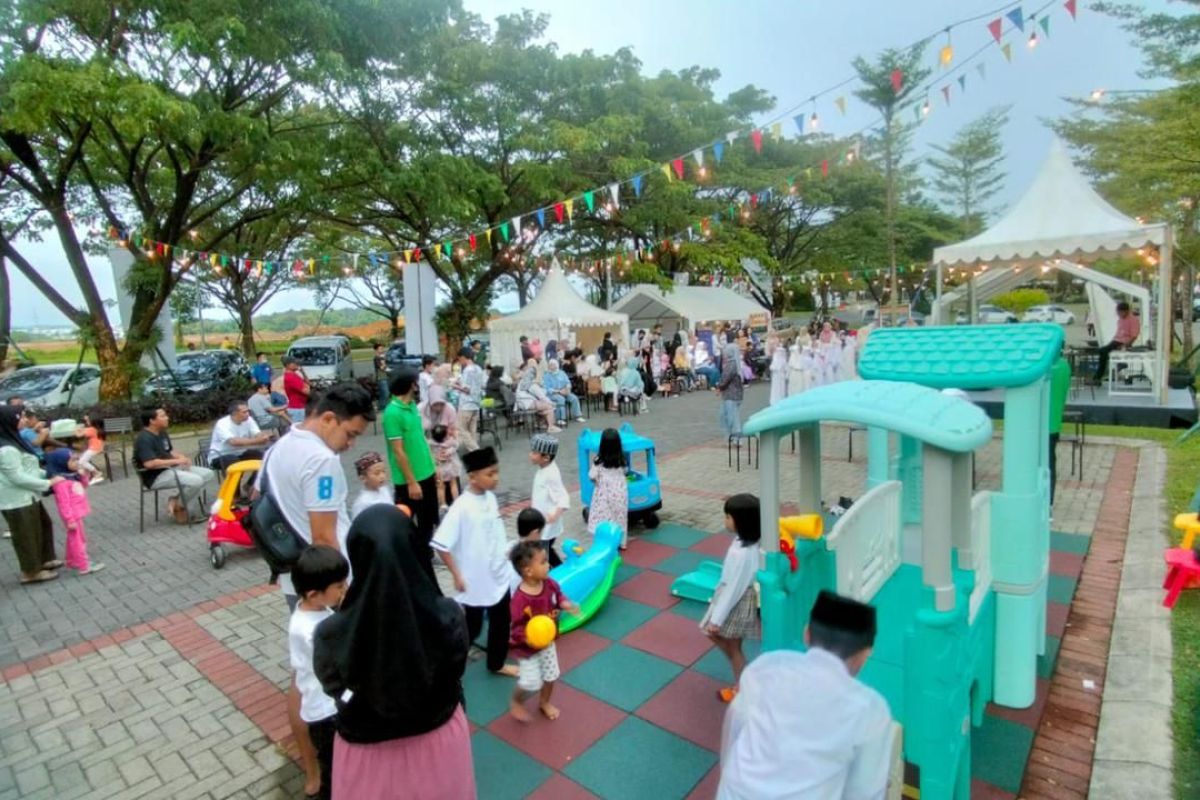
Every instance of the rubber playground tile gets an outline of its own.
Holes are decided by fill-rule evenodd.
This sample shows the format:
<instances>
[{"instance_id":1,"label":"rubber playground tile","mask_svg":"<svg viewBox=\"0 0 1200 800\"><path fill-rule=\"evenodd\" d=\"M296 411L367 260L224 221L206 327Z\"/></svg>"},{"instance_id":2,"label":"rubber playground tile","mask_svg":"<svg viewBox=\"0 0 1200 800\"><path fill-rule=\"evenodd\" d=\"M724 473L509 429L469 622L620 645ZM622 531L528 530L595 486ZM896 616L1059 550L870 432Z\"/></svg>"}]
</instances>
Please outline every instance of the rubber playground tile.
<instances>
[{"instance_id":1,"label":"rubber playground tile","mask_svg":"<svg viewBox=\"0 0 1200 800\"><path fill-rule=\"evenodd\" d=\"M681 672L682 668L672 662L618 643L599 653L564 675L562 680L571 686L627 712L632 712L659 691Z\"/></svg>"},{"instance_id":2,"label":"rubber playground tile","mask_svg":"<svg viewBox=\"0 0 1200 800\"><path fill-rule=\"evenodd\" d=\"M485 659L481 658L477 661L470 663L464 673L462 682L467 716L470 721L478 726L483 727L508 710L510 697L515 684L515 679L507 676L494 675L486 670Z\"/></svg>"},{"instance_id":3,"label":"rubber playground tile","mask_svg":"<svg viewBox=\"0 0 1200 800\"><path fill-rule=\"evenodd\" d=\"M708 555L688 550L679 551L674 555L657 563L653 568L658 571L668 573L675 576L680 576L696 570L702 562L712 560Z\"/></svg>"},{"instance_id":4,"label":"rubber playground tile","mask_svg":"<svg viewBox=\"0 0 1200 800\"><path fill-rule=\"evenodd\" d=\"M1072 601L1077 583L1075 578L1062 575L1050 574L1048 577L1048 586L1047 597L1049 601L1060 603L1069 605Z\"/></svg>"},{"instance_id":5,"label":"rubber playground tile","mask_svg":"<svg viewBox=\"0 0 1200 800\"><path fill-rule=\"evenodd\" d=\"M557 721L549 721L538 711L536 699L530 698L525 705L534 718L531 722L523 723L516 720L509 714L503 714L488 726L488 731L507 743L553 769L560 770L585 751L626 717L625 713L559 681L556 685L551 701L562 713Z\"/></svg>"},{"instance_id":6,"label":"rubber playground tile","mask_svg":"<svg viewBox=\"0 0 1200 800\"><path fill-rule=\"evenodd\" d=\"M1090 546L1091 537L1083 534L1061 533L1051 531L1051 550L1075 554L1086 554Z\"/></svg>"},{"instance_id":7,"label":"rubber playground tile","mask_svg":"<svg viewBox=\"0 0 1200 800\"><path fill-rule=\"evenodd\" d=\"M664 610L673 606L680 600L669 592L675 577L653 570L646 570L624 582L613 590L612 594L631 600L655 607L660 610Z\"/></svg>"},{"instance_id":8,"label":"rubber playground tile","mask_svg":"<svg viewBox=\"0 0 1200 800\"><path fill-rule=\"evenodd\" d=\"M711 640L701 632L696 621L667 612L658 615L622 639L622 643L671 661L686 667L692 664L714 646Z\"/></svg>"},{"instance_id":9,"label":"rubber playground tile","mask_svg":"<svg viewBox=\"0 0 1200 800\"><path fill-rule=\"evenodd\" d=\"M981 727L972 729L971 748L971 777L985 781L1005 791L1018 792L1034 737L1034 730L1019 724L986 714Z\"/></svg>"},{"instance_id":10,"label":"rubber playground tile","mask_svg":"<svg viewBox=\"0 0 1200 800\"><path fill-rule=\"evenodd\" d=\"M595 800L596 796L560 773L555 773L552 777L527 796L527 800Z\"/></svg>"},{"instance_id":11,"label":"rubber playground tile","mask_svg":"<svg viewBox=\"0 0 1200 800\"><path fill-rule=\"evenodd\" d=\"M720 765L713 767L689 794L686 800L714 800L719 787L720 777Z\"/></svg>"},{"instance_id":12,"label":"rubber playground tile","mask_svg":"<svg viewBox=\"0 0 1200 800\"><path fill-rule=\"evenodd\" d=\"M1083 554L1051 550L1049 557L1049 573L1069 577L1076 579L1079 577L1085 555Z\"/></svg>"},{"instance_id":13,"label":"rubber playground tile","mask_svg":"<svg viewBox=\"0 0 1200 800\"><path fill-rule=\"evenodd\" d=\"M520 800L549 779L553 773L549 768L512 747L487 731L480 731L472 736L471 743L478 798L482 800Z\"/></svg>"},{"instance_id":14,"label":"rubber playground tile","mask_svg":"<svg viewBox=\"0 0 1200 800\"><path fill-rule=\"evenodd\" d=\"M556 643L560 672L565 673L610 645L610 640L581 628L561 636Z\"/></svg>"},{"instance_id":15,"label":"rubber playground tile","mask_svg":"<svg viewBox=\"0 0 1200 800\"><path fill-rule=\"evenodd\" d=\"M1024 709L1014 709L989 703L986 710L987 714L1034 729L1040 724L1048 696L1050 685L1049 679L1036 679L1034 703L1029 707Z\"/></svg>"},{"instance_id":16,"label":"rubber playground tile","mask_svg":"<svg viewBox=\"0 0 1200 800\"><path fill-rule=\"evenodd\" d=\"M641 573L642 568L629 564L624 558L618 567L614 579L614 586L618 586L624 582Z\"/></svg>"},{"instance_id":17,"label":"rubber playground tile","mask_svg":"<svg viewBox=\"0 0 1200 800\"><path fill-rule=\"evenodd\" d=\"M708 609L708 604L686 599L681 599L675 606L671 607L671 612L688 618L697 621L701 620Z\"/></svg>"},{"instance_id":18,"label":"rubber playground tile","mask_svg":"<svg viewBox=\"0 0 1200 800\"><path fill-rule=\"evenodd\" d=\"M563 771L567 776L606 800L662 800L685 797L717 762L717 755L656 726L635 717L629 717Z\"/></svg>"},{"instance_id":19,"label":"rubber playground tile","mask_svg":"<svg viewBox=\"0 0 1200 800\"><path fill-rule=\"evenodd\" d=\"M714 560L719 562L723 561L733 537L717 535L712 535L689 548L691 552L695 552L702 553Z\"/></svg>"},{"instance_id":20,"label":"rubber playground tile","mask_svg":"<svg viewBox=\"0 0 1200 800\"><path fill-rule=\"evenodd\" d=\"M732 669L727 658L720 650L714 648L692 665L691 668L718 681L723 685L730 685L733 681ZM761 651L761 642L757 640L743 640L743 652L749 664Z\"/></svg>"},{"instance_id":21,"label":"rubber playground tile","mask_svg":"<svg viewBox=\"0 0 1200 800\"><path fill-rule=\"evenodd\" d=\"M631 537L627 549L621 555L623 563L642 568L652 568L665 559L677 553L679 549L669 546Z\"/></svg>"},{"instance_id":22,"label":"rubber playground tile","mask_svg":"<svg viewBox=\"0 0 1200 800\"><path fill-rule=\"evenodd\" d=\"M1048 601L1046 611L1046 635L1062 638L1065 629L1070 607L1061 603Z\"/></svg>"},{"instance_id":23,"label":"rubber playground tile","mask_svg":"<svg viewBox=\"0 0 1200 800\"><path fill-rule=\"evenodd\" d=\"M721 702L717 695L723 684L706 675L689 670L683 673L636 711L636 715L698 745L714 752L719 752L722 726L727 705Z\"/></svg>"},{"instance_id":24,"label":"rubber playground tile","mask_svg":"<svg viewBox=\"0 0 1200 800\"><path fill-rule=\"evenodd\" d=\"M1037 666L1037 676L1048 681L1052 678L1056 665L1059 650L1061 643L1061 639L1056 636L1049 635L1046 637L1045 654L1038 657Z\"/></svg>"},{"instance_id":25,"label":"rubber playground tile","mask_svg":"<svg viewBox=\"0 0 1200 800\"><path fill-rule=\"evenodd\" d=\"M1016 800L1016 795L984 781L972 778L970 797L974 800Z\"/></svg>"},{"instance_id":26,"label":"rubber playground tile","mask_svg":"<svg viewBox=\"0 0 1200 800\"><path fill-rule=\"evenodd\" d=\"M665 523L658 528L643 534L641 538L646 541L670 546L682 549L690 548L704 539L710 536L709 532L673 523Z\"/></svg>"},{"instance_id":27,"label":"rubber playground tile","mask_svg":"<svg viewBox=\"0 0 1200 800\"><path fill-rule=\"evenodd\" d=\"M595 616L585 624L589 633L615 640L619 640L658 613L657 608L617 596L610 595Z\"/></svg>"}]
</instances>

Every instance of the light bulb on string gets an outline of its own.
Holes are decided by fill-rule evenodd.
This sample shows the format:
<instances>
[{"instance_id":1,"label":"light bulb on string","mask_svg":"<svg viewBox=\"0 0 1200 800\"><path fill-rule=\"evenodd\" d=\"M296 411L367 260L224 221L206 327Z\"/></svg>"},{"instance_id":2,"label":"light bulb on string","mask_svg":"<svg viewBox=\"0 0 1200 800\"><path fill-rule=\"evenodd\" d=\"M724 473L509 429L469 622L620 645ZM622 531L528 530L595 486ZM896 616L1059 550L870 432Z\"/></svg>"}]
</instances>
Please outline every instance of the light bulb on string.
<instances>
[{"instance_id":1,"label":"light bulb on string","mask_svg":"<svg viewBox=\"0 0 1200 800\"><path fill-rule=\"evenodd\" d=\"M813 109L809 121L809 128L810 132L814 132L818 130L820 126L820 122L815 103L815 96L811 98Z\"/></svg>"},{"instance_id":2,"label":"light bulb on string","mask_svg":"<svg viewBox=\"0 0 1200 800\"><path fill-rule=\"evenodd\" d=\"M954 51L951 40L950 28L945 28L946 39L946 43L941 49L939 55L940 66L947 69L953 60Z\"/></svg>"},{"instance_id":3,"label":"light bulb on string","mask_svg":"<svg viewBox=\"0 0 1200 800\"><path fill-rule=\"evenodd\" d=\"M1031 49L1035 48L1039 42L1039 38L1036 29L1034 29L1029 36L1027 43L1027 47ZM1036 23L1036 17L1031 17L1030 22L1032 23Z\"/></svg>"},{"instance_id":4,"label":"light bulb on string","mask_svg":"<svg viewBox=\"0 0 1200 800\"><path fill-rule=\"evenodd\" d=\"M928 96L927 96L922 106L921 110L922 116L927 116L930 114L932 107L930 102Z\"/></svg>"}]
</instances>

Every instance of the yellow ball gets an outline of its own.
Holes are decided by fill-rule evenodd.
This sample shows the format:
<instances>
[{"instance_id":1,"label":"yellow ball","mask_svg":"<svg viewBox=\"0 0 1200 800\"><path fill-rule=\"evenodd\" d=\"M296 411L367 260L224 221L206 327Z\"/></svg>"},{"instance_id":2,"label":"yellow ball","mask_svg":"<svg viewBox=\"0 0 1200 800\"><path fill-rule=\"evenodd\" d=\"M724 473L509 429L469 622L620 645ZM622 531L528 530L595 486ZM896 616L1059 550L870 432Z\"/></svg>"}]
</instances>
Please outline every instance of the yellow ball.
<instances>
[{"instance_id":1,"label":"yellow ball","mask_svg":"<svg viewBox=\"0 0 1200 800\"><path fill-rule=\"evenodd\" d=\"M526 625L526 642L531 648L539 650L543 649L553 642L557 634L557 629L553 620L548 615L536 615L531 618Z\"/></svg>"}]
</instances>

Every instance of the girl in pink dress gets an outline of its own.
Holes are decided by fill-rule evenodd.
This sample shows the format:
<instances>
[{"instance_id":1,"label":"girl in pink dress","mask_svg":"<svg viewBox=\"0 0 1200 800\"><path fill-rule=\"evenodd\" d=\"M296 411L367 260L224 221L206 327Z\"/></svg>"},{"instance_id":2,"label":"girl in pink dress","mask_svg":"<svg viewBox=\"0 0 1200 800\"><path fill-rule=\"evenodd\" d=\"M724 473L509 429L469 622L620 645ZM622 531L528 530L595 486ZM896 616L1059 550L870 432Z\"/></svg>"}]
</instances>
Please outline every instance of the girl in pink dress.
<instances>
[{"instance_id":1,"label":"girl in pink dress","mask_svg":"<svg viewBox=\"0 0 1200 800\"><path fill-rule=\"evenodd\" d=\"M614 522L622 531L621 550L626 550L628 538L628 489L626 479L626 462L619 432L611 427L602 432L595 460L589 471L589 477L593 483L593 492L588 511L588 532L594 536L597 527L604 522Z\"/></svg>"}]
</instances>

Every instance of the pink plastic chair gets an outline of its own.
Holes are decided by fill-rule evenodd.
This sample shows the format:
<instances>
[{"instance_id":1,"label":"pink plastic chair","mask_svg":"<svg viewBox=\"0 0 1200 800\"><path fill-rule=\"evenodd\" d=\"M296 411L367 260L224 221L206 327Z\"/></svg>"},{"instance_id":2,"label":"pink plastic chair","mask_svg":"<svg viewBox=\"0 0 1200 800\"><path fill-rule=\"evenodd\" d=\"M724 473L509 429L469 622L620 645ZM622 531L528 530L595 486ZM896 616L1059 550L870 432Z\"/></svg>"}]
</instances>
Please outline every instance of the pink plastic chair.
<instances>
[{"instance_id":1,"label":"pink plastic chair","mask_svg":"<svg viewBox=\"0 0 1200 800\"><path fill-rule=\"evenodd\" d=\"M1180 594L1184 589L1200 587L1200 565L1192 549L1178 548L1169 548L1164 554L1167 567L1167 572L1162 588L1168 592L1162 604L1168 608L1173 608Z\"/></svg>"}]
</instances>

